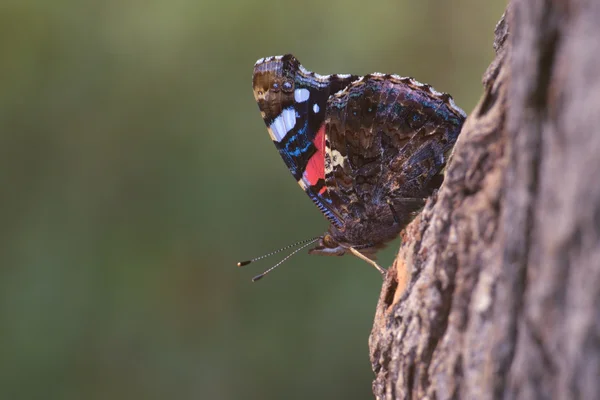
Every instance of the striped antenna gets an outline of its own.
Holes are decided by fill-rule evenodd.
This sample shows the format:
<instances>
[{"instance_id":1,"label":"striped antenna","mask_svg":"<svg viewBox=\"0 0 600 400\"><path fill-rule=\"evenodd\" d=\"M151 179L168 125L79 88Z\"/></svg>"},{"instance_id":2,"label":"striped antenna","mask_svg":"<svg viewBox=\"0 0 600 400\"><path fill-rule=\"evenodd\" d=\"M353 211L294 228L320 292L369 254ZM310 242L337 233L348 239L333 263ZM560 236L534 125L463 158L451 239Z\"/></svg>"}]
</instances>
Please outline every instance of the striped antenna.
<instances>
[{"instance_id":1,"label":"striped antenna","mask_svg":"<svg viewBox=\"0 0 600 400\"><path fill-rule=\"evenodd\" d=\"M308 239L300 241L277 250L259 257L254 258L250 260L238 262L236 266L241 267L247 265L251 263L268 257L283 251L297 246L302 245L284 258L272 267L260 274L251 279L255 282L260 279L283 263L295 254L301 250L307 247L318 240L322 237L316 237L314 238Z\"/></svg>"}]
</instances>

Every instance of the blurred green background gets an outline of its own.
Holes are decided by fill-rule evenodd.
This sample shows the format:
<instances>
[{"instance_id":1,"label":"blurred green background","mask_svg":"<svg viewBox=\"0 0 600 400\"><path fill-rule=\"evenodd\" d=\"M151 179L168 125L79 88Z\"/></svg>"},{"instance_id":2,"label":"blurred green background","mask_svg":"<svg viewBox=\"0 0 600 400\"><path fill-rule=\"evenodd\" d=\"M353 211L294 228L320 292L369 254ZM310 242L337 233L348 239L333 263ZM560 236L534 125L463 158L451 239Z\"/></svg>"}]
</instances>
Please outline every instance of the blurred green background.
<instances>
[{"instance_id":1,"label":"blurred green background","mask_svg":"<svg viewBox=\"0 0 600 400\"><path fill-rule=\"evenodd\" d=\"M458 0L454 1L250 1L222 2L197 0L145 1L3 0L0 5L0 399L360 399L371 398L371 375L367 342L381 283L380 274L355 257L329 258L299 254L259 283L252 284L249 278L279 261L279 256L238 270L236 262L324 232L328 224L297 186L271 143L252 96L251 75L254 62L260 57L293 52L308 69L324 74L386 72L412 76L454 96L456 102L469 113L482 91L480 78L492 57L493 29L505 6L503 1ZM396 244L380 257L384 266L391 262Z\"/></svg>"}]
</instances>

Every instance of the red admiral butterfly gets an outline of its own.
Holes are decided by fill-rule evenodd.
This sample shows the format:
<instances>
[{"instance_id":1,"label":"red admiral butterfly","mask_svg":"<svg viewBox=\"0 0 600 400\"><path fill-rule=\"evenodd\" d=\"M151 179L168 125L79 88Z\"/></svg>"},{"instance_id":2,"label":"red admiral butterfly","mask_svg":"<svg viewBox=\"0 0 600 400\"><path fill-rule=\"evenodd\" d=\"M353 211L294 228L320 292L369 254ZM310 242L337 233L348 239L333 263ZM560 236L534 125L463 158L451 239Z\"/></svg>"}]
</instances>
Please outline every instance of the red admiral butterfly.
<instances>
[{"instance_id":1,"label":"red admiral butterfly","mask_svg":"<svg viewBox=\"0 0 600 400\"><path fill-rule=\"evenodd\" d=\"M352 254L368 262L382 272L386 272L374 260L374 253L399 234L424 205L428 196L439 187L443 179L443 170L449 154L457 139L466 115L454 102L450 95L436 91L430 86L406 77L377 73L361 76L336 74L324 76L306 70L292 54L259 59L254 66L253 81L254 95L270 135L283 160L300 186L330 222L329 230L322 236L289 246L278 251L304 244L273 267L252 279L257 280L304 247L316 242L309 254L334 255ZM239 266L264 258L272 253L249 261L241 262Z\"/></svg>"}]
</instances>

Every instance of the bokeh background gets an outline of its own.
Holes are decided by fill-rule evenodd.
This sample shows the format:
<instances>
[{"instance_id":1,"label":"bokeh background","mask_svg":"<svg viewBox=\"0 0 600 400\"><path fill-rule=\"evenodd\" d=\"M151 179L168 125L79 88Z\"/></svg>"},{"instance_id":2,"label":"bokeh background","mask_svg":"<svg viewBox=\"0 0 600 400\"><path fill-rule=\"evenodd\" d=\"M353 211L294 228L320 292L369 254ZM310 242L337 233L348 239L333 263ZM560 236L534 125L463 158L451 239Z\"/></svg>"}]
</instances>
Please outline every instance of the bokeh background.
<instances>
[{"instance_id":1,"label":"bokeh background","mask_svg":"<svg viewBox=\"0 0 600 400\"><path fill-rule=\"evenodd\" d=\"M299 254L257 284L249 279L279 260L279 256L238 270L236 262L324 232L327 222L299 189L273 147L252 96L251 71L258 57L293 52L308 69L324 74L388 72L417 78L451 94L468 113L482 92L480 78L492 57L493 29L504 8L504 1L459 0L451 1L290 1L122 0L93 1L2 0L0 12L0 399L371 399L371 374L367 343L381 282L378 272L354 257L328 258ZM379 258L385 266L393 259L395 244Z\"/></svg>"}]
</instances>

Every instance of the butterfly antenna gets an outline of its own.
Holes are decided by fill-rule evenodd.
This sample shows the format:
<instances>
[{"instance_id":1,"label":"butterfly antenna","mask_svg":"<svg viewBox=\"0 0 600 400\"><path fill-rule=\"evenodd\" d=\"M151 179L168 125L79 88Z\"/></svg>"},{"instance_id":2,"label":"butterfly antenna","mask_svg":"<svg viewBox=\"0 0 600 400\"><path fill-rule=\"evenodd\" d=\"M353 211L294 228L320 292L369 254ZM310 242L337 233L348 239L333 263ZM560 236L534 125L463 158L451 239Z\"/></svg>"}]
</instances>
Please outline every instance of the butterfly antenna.
<instances>
[{"instance_id":1,"label":"butterfly antenna","mask_svg":"<svg viewBox=\"0 0 600 400\"><path fill-rule=\"evenodd\" d=\"M295 246L306 244L308 245L313 243L321 237L316 237L314 238L308 239L297 242L286 246L282 248L264 255L245 261L238 262L236 266L241 267L247 265L251 263L268 257L281 252L290 248L297 247ZM307 246L303 246L303 248Z\"/></svg>"},{"instance_id":2,"label":"butterfly antenna","mask_svg":"<svg viewBox=\"0 0 600 400\"><path fill-rule=\"evenodd\" d=\"M308 241L307 242L303 241L304 244L300 247L296 249L276 264L262 273L252 278L252 282L255 282L259 280L283 263L295 254L301 250L307 247L321 238L317 237Z\"/></svg>"}]
</instances>

